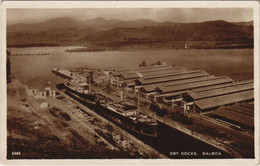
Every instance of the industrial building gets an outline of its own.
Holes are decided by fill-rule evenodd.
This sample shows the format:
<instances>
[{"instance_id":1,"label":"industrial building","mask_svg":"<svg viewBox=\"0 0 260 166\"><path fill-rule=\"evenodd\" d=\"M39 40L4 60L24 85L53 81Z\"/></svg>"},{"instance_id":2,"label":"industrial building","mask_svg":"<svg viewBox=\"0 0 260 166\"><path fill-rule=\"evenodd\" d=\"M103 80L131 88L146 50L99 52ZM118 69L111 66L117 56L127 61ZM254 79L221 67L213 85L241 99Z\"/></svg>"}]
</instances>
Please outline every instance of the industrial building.
<instances>
[{"instance_id":1,"label":"industrial building","mask_svg":"<svg viewBox=\"0 0 260 166\"><path fill-rule=\"evenodd\" d=\"M136 82L135 81L140 78L149 77L159 76L160 78L160 74L162 76L169 74L167 75L171 75L174 73L181 72L179 71L183 71L186 69L179 67L174 67L170 65L159 65L155 66L152 66L136 68L135 69L123 70L113 71L109 74L110 78L110 83L114 85L116 85L120 84L120 86L122 86L134 89L134 87L136 84Z\"/></svg>"},{"instance_id":2,"label":"industrial building","mask_svg":"<svg viewBox=\"0 0 260 166\"><path fill-rule=\"evenodd\" d=\"M176 85L162 86L157 88L157 92L161 94L171 93L176 92L188 90L190 90L194 88L210 86L211 85L217 85L219 84L230 83L234 81L230 78L225 76L220 76L218 77L208 77L208 79L203 81L198 82L194 82L181 85Z\"/></svg>"},{"instance_id":3,"label":"industrial building","mask_svg":"<svg viewBox=\"0 0 260 166\"><path fill-rule=\"evenodd\" d=\"M52 88L48 85L45 85L39 82L35 81L30 81L25 87L25 91L28 96L33 96L37 99L45 99L47 97L56 97L56 91L51 89Z\"/></svg>"},{"instance_id":4,"label":"industrial building","mask_svg":"<svg viewBox=\"0 0 260 166\"><path fill-rule=\"evenodd\" d=\"M255 89L254 88L254 84L253 83L241 84L237 84L235 82L233 86L229 86L216 89L208 89L210 90L196 92L192 91L187 92L187 95L184 95L184 98L187 100L192 101L204 99L212 97L220 96L222 95L235 93L240 92L251 90Z\"/></svg>"},{"instance_id":5,"label":"industrial building","mask_svg":"<svg viewBox=\"0 0 260 166\"><path fill-rule=\"evenodd\" d=\"M206 111L214 109L220 106L225 105L231 104L236 102L240 102L253 101L254 97L254 91L252 90L248 90L250 91L246 91L240 92L224 95L219 96L215 97L205 98L207 99L198 100L194 101L195 109L195 111Z\"/></svg>"},{"instance_id":6,"label":"industrial building","mask_svg":"<svg viewBox=\"0 0 260 166\"><path fill-rule=\"evenodd\" d=\"M250 81L244 81L224 84L220 85L210 86L202 88L199 88L191 90L184 92L185 91L180 91L180 92L182 96L182 101L186 103L188 105L192 105L192 108L187 108L187 110L192 110L198 112L204 112L208 111L213 110L221 106L226 105L232 104L236 102L244 102L249 101L249 102L254 100L254 84L252 80L248 80ZM175 95L177 94L176 92Z\"/></svg>"},{"instance_id":7,"label":"industrial building","mask_svg":"<svg viewBox=\"0 0 260 166\"><path fill-rule=\"evenodd\" d=\"M124 84L125 87L138 90L141 95L142 96L155 102L163 102L172 105L173 102L179 101L181 107L186 111L205 112L216 109L224 105L228 105L239 102L253 101L254 97L253 93L254 91L254 84L253 80L250 80L237 82L226 76L213 76L202 70L188 70L184 68L167 65L154 66L142 67L134 69L114 71L110 73L111 77L110 80L113 80L113 84Z\"/></svg>"},{"instance_id":8,"label":"industrial building","mask_svg":"<svg viewBox=\"0 0 260 166\"><path fill-rule=\"evenodd\" d=\"M192 71L187 71L175 73L173 75L169 76L162 76L158 78L141 78L136 81L136 84L140 86L152 84L161 83L177 80L181 80L184 79L200 77L206 76L210 75L206 72L201 70L194 70Z\"/></svg>"}]
</instances>

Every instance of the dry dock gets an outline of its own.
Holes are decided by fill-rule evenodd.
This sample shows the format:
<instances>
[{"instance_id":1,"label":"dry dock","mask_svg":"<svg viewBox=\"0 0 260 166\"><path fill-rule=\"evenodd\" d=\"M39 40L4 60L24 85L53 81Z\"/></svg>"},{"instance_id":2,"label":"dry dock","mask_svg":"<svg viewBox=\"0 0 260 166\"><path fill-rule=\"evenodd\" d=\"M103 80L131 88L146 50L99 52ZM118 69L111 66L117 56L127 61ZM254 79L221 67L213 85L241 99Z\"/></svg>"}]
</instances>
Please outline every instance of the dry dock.
<instances>
[{"instance_id":1,"label":"dry dock","mask_svg":"<svg viewBox=\"0 0 260 166\"><path fill-rule=\"evenodd\" d=\"M235 81L228 77L224 76L212 76L205 71L197 70L190 71L183 68L169 65L158 65L127 70L111 71L94 71L94 83L91 87L93 91L100 93L109 98L113 98L116 100L121 100L117 91L124 91L124 100L140 106L140 111L152 117L161 123L192 137L217 148L227 153L234 158L249 157L254 156L253 147L254 137L253 132L254 126L251 125L253 121L253 114L241 111L241 107L235 111L238 118L230 116L228 117L216 109L228 106L228 107L238 103L243 103L249 107L253 105L254 98L253 93L254 88L252 80L242 81ZM150 109L152 104L156 104L159 108L155 111ZM240 120L244 118L248 118L248 122ZM177 114L181 118L173 119ZM225 110L229 112L230 108ZM254 112L254 109L249 110Z\"/></svg>"}]
</instances>

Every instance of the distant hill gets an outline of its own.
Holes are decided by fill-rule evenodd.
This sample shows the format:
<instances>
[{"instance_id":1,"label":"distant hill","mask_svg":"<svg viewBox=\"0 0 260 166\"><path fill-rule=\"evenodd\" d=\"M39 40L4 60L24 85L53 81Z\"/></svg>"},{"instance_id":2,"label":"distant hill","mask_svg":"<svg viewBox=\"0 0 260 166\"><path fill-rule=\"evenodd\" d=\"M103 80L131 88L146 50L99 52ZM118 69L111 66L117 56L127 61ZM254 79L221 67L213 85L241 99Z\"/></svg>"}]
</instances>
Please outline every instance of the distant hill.
<instances>
[{"instance_id":1,"label":"distant hill","mask_svg":"<svg viewBox=\"0 0 260 166\"><path fill-rule=\"evenodd\" d=\"M30 24L19 24L11 25L7 27L7 32L31 32L29 33L43 31L48 31L56 29L69 29L81 27L83 24L83 22L67 17L61 17L63 18L58 18L42 22L38 23Z\"/></svg>"},{"instance_id":2,"label":"distant hill","mask_svg":"<svg viewBox=\"0 0 260 166\"><path fill-rule=\"evenodd\" d=\"M124 21L115 19L109 20L102 18L98 18L82 21L81 21L66 17L61 17L38 23L30 24L18 24L7 26L7 42L8 46L31 45L80 45L91 42L123 42L128 43L130 42L145 43L168 42L173 41L217 41L238 43L253 43L253 22L246 22L232 23L221 20L203 22L199 23L192 23L156 22L151 20L145 19L130 21Z\"/></svg>"},{"instance_id":3,"label":"distant hill","mask_svg":"<svg viewBox=\"0 0 260 166\"><path fill-rule=\"evenodd\" d=\"M234 24L223 21L208 21L210 22L196 23L188 23L176 24L164 26L165 25L157 26L150 26L130 28L115 28L110 30L99 32L92 34L90 34L80 39L82 41L119 41L131 39L149 41L155 42L158 41L187 41L185 40L194 41L232 41L230 40L237 41L251 41L251 37L253 36L253 27L242 26Z\"/></svg>"},{"instance_id":4,"label":"distant hill","mask_svg":"<svg viewBox=\"0 0 260 166\"><path fill-rule=\"evenodd\" d=\"M61 18L57 18L42 22L38 23L30 24L23 24L25 23L11 25L7 27L8 32L28 32L47 31L57 29L80 29L91 28L96 30L97 31L107 30L112 29L118 27L135 27L152 26L156 26L162 24L148 19L143 19L132 21L124 21L116 19L106 20L108 19L100 18L100 17L83 21L79 21L68 17L59 17Z\"/></svg>"}]
</instances>

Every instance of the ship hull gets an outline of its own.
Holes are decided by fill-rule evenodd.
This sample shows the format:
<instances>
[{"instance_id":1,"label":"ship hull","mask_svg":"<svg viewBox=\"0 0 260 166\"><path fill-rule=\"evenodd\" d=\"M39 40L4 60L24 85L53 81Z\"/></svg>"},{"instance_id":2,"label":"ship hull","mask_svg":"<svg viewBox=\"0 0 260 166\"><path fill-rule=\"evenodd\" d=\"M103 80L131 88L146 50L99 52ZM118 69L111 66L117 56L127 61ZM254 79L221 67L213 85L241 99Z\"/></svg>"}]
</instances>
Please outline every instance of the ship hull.
<instances>
[{"instance_id":1,"label":"ship hull","mask_svg":"<svg viewBox=\"0 0 260 166\"><path fill-rule=\"evenodd\" d=\"M95 101L95 95L93 94L84 94L77 91L73 89L65 84L64 83L64 88L65 86L66 90L75 94L80 97L91 100L91 101Z\"/></svg>"},{"instance_id":2,"label":"ship hull","mask_svg":"<svg viewBox=\"0 0 260 166\"><path fill-rule=\"evenodd\" d=\"M124 116L116 113L98 102L95 101L95 97L93 94L93 96L89 96L83 95L65 85L66 89L66 94L75 99L84 105L93 110L100 115L111 121L121 127L129 131L142 136L151 137L157 137L157 125L150 125L139 122L135 123L133 119ZM94 101L93 99L93 97L94 97ZM92 99L88 99L91 98L92 98Z\"/></svg>"},{"instance_id":3,"label":"ship hull","mask_svg":"<svg viewBox=\"0 0 260 166\"><path fill-rule=\"evenodd\" d=\"M98 107L97 111L103 116L117 124L121 127L122 127L130 131L143 136L152 137L157 137L157 125L150 125L139 122L135 122L130 118L126 117L116 113L103 105L97 102L97 107Z\"/></svg>"},{"instance_id":4,"label":"ship hull","mask_svg":"<svg viewBox=\"0 0 260 166\"><path fill-rule=\"evenodd\" d=\"M61 73L61 72L58 71L54 69L52 69L52 72L57 75L66 79L71 79L71 77Z\"/></svg>"}]
</instances>

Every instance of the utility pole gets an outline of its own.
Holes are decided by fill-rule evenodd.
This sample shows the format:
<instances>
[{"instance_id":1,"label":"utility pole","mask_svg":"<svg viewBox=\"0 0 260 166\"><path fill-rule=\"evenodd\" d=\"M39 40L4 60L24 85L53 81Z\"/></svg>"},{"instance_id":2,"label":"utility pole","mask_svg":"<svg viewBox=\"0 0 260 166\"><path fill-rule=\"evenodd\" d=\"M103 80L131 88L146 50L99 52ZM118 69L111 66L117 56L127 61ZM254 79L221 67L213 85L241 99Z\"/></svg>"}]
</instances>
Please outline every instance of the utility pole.
<instances>
[{"instance_id":1,"label":"utility pole","mask_svg":"<svg viewBox=\"0 0 260 166\"><path fill-rule=\"evenodd\" d=\"M89 92L91 92L91 78L89 78ZM90 76L89 75L89 77L90 77Z\"/></svg>"},{"instance_id":2,"label":"utility pole","mask_svg":"<svg viewBox=\"0 0 260 166\"><path fill-rule=\"evenodd\" d=\"M110 89L109 85L110 83L110 79L108 77L107 90L108 95L110 93Z\"/></svg>"},{"instance_id":3,"label":"utility pole","mask_svg":"<svg viewBox=\"0 0 260 166\"><path fill-rule=\"evenodd\" d=\"M137 92L138 92L137 101L138 99L137 103L138 109L137 114L139 117L139 110L140 112L139 108L140 110L139 105L139 88Z\"/></svg>"},{"instance_id":4,"label":"utility pole","mask_svg":"<svg viewBox=\"0 0 260 166\"><path fill-rule=\"evenodd\" d=\"M174 99L172 99L172 109L174 112Z\"/></svg>"}]
</instances>

